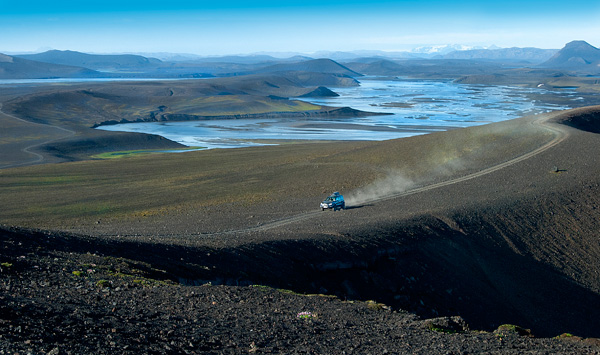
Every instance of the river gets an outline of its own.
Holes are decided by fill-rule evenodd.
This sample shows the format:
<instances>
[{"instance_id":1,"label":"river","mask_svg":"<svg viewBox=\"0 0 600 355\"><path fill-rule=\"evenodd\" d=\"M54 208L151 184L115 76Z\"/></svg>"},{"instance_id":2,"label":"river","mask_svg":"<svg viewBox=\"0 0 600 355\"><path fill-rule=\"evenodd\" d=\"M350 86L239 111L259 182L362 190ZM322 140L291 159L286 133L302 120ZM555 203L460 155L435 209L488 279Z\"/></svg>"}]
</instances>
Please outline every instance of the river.
<instances>
[{"instance_id":1,"label":"river","mask_svg":"<svg viewBox=\"0 0 600 355\"><path fill-rule=\"evenodd\" d=\"M104 130L134 132L156 134L186 145L213 148L230 148L263 145L280 140L385 140L490 123L551 111L570 108L569 102L578 100L577 95L572 91L550 92L542 89L456 84L451 81L409 80L383 80L376 78L363 78L359 87L333 89L341 96L328 98L302 99L318 104L336 107L347 107L370 112L384 112L390 115L359 118L313 119L250 119L171 122L133 123L98 127ZM554 104L555 100L544 100L544 95L561 95L561 104Z\"/></svg>"}]
</instances>

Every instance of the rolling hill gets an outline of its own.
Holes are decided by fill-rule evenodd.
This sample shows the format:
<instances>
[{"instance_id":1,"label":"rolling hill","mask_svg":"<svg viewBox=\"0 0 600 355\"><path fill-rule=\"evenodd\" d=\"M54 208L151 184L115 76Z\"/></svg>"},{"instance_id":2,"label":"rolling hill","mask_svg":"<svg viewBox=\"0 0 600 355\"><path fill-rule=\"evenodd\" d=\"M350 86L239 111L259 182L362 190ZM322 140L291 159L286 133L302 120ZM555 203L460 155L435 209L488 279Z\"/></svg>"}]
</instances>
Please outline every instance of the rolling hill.
<instances>
[{"instance_id":1,"label":"rolling hill","mask_svg":"<svg viewBox=\"0 0 600 355\"><path fill-rule=\"evenodd\" d=\"M302 72L323 73L327 73L347 75L353 77L359 77L363 75L345 66L331 59L315 59L313 60L309 60L292 63L283 63L272 65L255 70L254 73L268 73L302 71Z\"/></svg>"},{"instance_id":2,"label":"rolling hill","mask_svg":"<svg viewBox=\"0 0 600 355\"><path fill-rule=\"evenodd\" d=\"M400 75L406 68L406 66L390 60L371 58L365 58L363 59L358 59L352 63L348 63L348 66L354 70L362 73L368 75Z\"/></svg>"},{"instance_id":3,"label":"rolling hill","mask_svg":"<svg viewBox=\"0 0 600 355\"><path fill-rule=\"evenodd\" d=\"M60 78L80 78L99 77L103 74L93 70L80 67L47 63L0 54L0 79L37 79Z\"/></svg>"},{"instance_id":4,"label":"rolling hill","mask_svg":"<svg viewBox=\"0 0 600 355\"><path fill-rule=\"evenodd\" d=\"M82 67L97 70L122 70L155 68L161 65L163 61L153 58L148 58L137 55L100 55L90 54L73 51L50 50L42 53L25 55L16 56L25 59L48 63Z\"/></svg>"}]
</instances>

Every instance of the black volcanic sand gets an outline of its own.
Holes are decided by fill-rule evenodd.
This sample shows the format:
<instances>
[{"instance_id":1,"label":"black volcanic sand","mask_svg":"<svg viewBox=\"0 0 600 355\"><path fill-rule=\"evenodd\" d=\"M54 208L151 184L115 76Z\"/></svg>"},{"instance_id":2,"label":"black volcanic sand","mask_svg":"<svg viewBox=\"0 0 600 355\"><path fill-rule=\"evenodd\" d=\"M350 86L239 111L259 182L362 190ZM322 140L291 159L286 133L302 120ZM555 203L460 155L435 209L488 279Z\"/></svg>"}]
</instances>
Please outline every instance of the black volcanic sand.
<instances>
[{"instance_id":1,"label":"black volcanic sand","mask_svg":"<svg viewBox=\"0 0 600 355\"><path fill-rule=\"evenodd\" d=\"M2 229L0 235L1 278L0 309L0 351L8 353L140 354L229 354L252 353L301 354L370 354L403 353L439 354L458 353L505 353L510 354L537 353L594 354L600 351L598 339L585 339L567 334L552 339L533 337L528 329L506 324L492 332L470 331L461 317L442 317L423 321L411 313L391 309L384 304L373 302L346 301L325 295L304 295L263 286L216 286L208 283L197 286L185 286L172 282L175 275L136 258L130 259L123 256L149 251L150 245L108 242L63 234ZM177 257L167 248L163 254L168 259Z\"/></svg>"},{"instance_id":2,"label":"black volcanic sand","mask_svg":"<svg viewBox=\"0 0 600 355\"><path fill-rule=\"evenodd\" d=\"M1 349L8 352L140 353L416 353L600 353L598 345L600 311L599 184L599 108L573 110L553 116L552 125L566 139L533 156L487 174L437 188L382 201L356 202L343 212L315 212L320 196L338 185L348 198L360 196L361 187L375 179L418 187L470 174L518 157L552 140L553 136L529 118L482 127L385 142L285 146L224 152L202 152L161 159L143 158L121 162L89 162L2 170L3 223L54 231L39 231L6 226L1 229ZM197 164L214 158L232 172L221 181L206 180L212 190L219 186L265 194L263 199L220 200L187 181L185 194L169 189L174 173L187 173L180 164L177 172L166 171L177 163ZM42 207L52 199L102 199L102 194L91 193L112 182L113 166L118 166L123 184L112 199L143 200L149 213L120 217L107 211L89 215L84 211ZM49 184L58 177L69 177L69 170L77 174L103 171L101 182ZM139 169L146 164L162 181L154 180L154 195L142 196L146 173L133 175L126 169ZM39 206L27 196L27 180L40 179ZM150 203L168 205L167 194L182 199L180 208L155 209ZM333 177L331 183L309 178L319 171ZM278 199L255 186L255 181L282 198ZM55 195L68 186L73 196ZM297 319L299 312L312 312L308 319ZM450 159L453 152L463 159Z\"/></svg>"}]
</instances>

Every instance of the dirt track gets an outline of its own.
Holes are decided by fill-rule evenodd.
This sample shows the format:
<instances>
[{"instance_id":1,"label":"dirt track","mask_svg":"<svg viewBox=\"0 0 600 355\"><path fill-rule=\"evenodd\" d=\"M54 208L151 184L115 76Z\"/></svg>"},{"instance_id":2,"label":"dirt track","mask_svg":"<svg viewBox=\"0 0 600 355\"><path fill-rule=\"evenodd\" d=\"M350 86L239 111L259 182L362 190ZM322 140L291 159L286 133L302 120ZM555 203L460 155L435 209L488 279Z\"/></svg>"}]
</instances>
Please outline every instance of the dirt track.
<instances>
[{"instance_id":1,"label":"dirt track","mask_svg":"<svg viewBox=\"0 0 600 355\"><path fill-rule=\"evenodd\" d=\"M2 111L2 103L0 103L0 121L3 128L3 138L6 139L21 141L16 144L11 144L11 149L4 149L0 160L6 164L0 165L0 169L43 163L45 163L45 159L50 158L50 162L55 162L60 161L55 157L43 155L33 150L34 149L53 142L75 135L75 131L62 127L45 125L29 122L12 115L7 114ZM21 151L16 151L15 147ZM7 164L6 162L12 162Z\"/></svg>"},{"instance_id":2,"label":"dirt track","mask_svg":"<svg viewBox=\"0 0 600 355\"><path fill-rule=\"evenodd\" d=\"M439 188L453 184L463 182L486 175L533 157L559 144L568 138L569 133L565 128L557 125L553 126L547 123L552 117L560 114L544 115L535 120L531 121L531 124L540 126L549 131L554 135L553 139L532 151L528 152L502 163L484 169L473 173L445 181L423 186L405 191L396 191L388 193L383 196L372 197L355 201L361 204L372 204L380 202L399 198ZM266 223L254 227L217 233L212 235L220 235L224 233L230 234L235 233L245 233L259 231L266 231L273 228L282 227L290 224L308 220L319 215L320 211L312 211ZM356 208L357 206L348 205L348 209Z\"/></svg>"}]
</instances>

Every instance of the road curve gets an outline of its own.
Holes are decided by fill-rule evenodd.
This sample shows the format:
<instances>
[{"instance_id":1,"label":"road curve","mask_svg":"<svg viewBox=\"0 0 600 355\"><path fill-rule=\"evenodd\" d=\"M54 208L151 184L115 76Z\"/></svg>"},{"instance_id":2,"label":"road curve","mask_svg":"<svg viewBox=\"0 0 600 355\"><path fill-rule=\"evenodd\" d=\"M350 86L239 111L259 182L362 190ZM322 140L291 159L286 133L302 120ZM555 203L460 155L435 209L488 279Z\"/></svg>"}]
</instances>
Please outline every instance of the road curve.
<instances>
[{"instance_id":1,"label":"road curve","mask_svg":"<svg viewBox=\"0 0 600 355\"><path fill-rule=\"evenodd\" d=\"M534 120L531 124L547 130L553 134L553 139L538 148L507 161L467 175L445 181L416 188L401 192L391 194L378 198L363 201L363 203L375 203L396 198L415 194L454 184L466 181L489 174L533 157L563 142L570 135L567 131L557 126L552 126L548 124L548 120L561 113L546 114L541 117ZM323 212L316 210L269 222L253 227L216 233L204 234L197 234L204 236L214 236L226 234L232 234L259 231L264 231L316 217Z\"/></svg>"},{"instance_id":2,"label":"road curve","mask_svg":"<svg viewBox=\"0 0 600 355\"><path fill-rule=\"evenodd\" d=\"M0 114L15 120L30 124L48 127L50 127L61 130L69 134L65 136L56 138L34 144L21 149L21 151L34 156L32 160L27 161L19 163L11 164L0 166L0 169L36 164L41 162L45 159L43 155L32 151L34 148L53 142L67 138L76 134L76 132L72 130L58 126L32 122L25 120L10 114L5 113L2 109L2 103L0 103Z\"/></svg>"}]
</instances>

